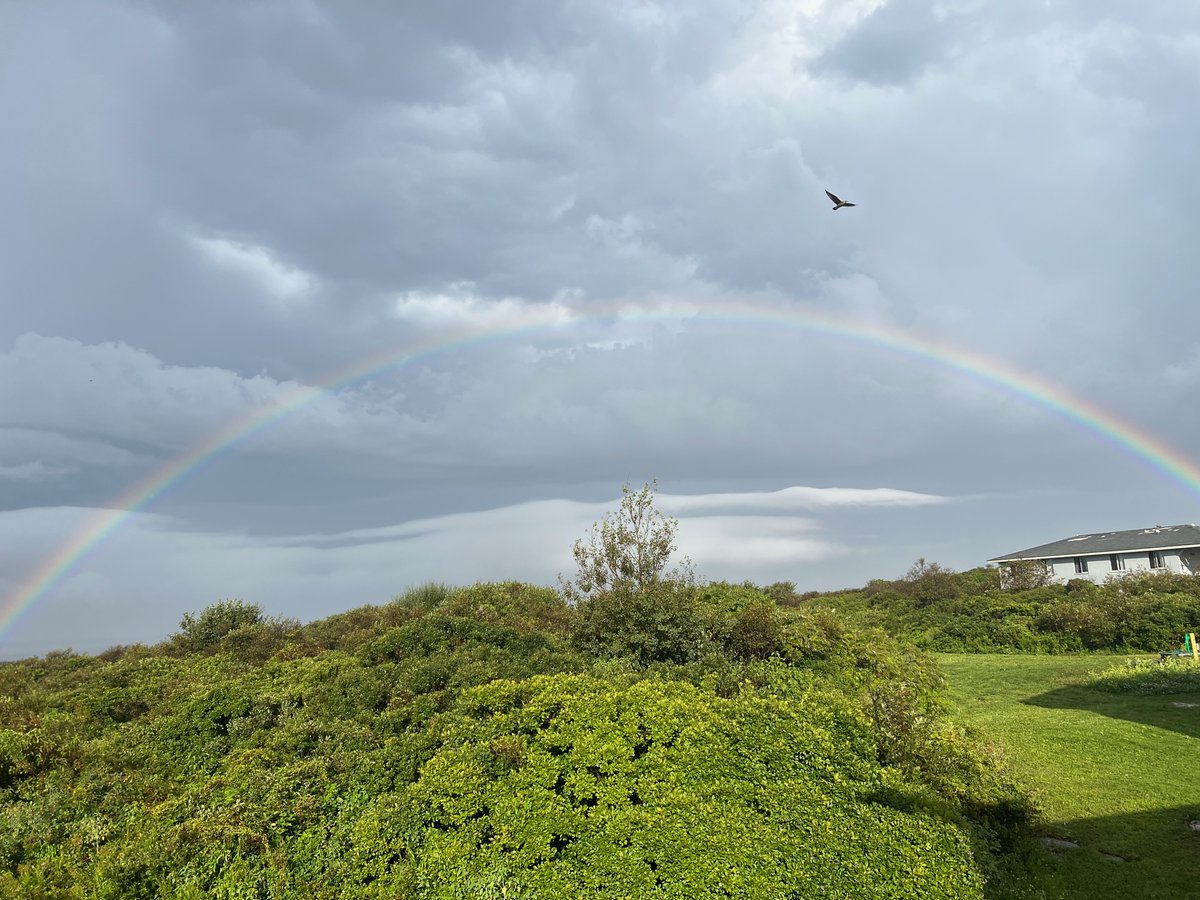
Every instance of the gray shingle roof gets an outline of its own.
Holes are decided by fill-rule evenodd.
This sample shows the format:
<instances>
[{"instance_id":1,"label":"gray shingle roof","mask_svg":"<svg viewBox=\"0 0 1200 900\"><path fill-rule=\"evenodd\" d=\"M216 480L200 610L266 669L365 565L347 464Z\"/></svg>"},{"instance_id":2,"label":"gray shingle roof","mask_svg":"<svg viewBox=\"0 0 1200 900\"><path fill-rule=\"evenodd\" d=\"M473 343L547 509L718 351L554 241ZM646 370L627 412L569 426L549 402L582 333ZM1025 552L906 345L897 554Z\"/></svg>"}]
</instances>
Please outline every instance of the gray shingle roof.
<instances>
[{"instance_id":1,"label":"gray shingle roof","mask_svg":"<svg viewBox=\"0 0 1200 900\"><path fill-rule=\"evenodd\" d=\"M1192 524L1170 526L1158 526L1144 529L1080 535L993 558L988 562L997 562L1018 559L1041 559L1096 555L1135 551L1163 550L1187 547L1200 547L1200 526Z\"/></svg>"}]
</instances>

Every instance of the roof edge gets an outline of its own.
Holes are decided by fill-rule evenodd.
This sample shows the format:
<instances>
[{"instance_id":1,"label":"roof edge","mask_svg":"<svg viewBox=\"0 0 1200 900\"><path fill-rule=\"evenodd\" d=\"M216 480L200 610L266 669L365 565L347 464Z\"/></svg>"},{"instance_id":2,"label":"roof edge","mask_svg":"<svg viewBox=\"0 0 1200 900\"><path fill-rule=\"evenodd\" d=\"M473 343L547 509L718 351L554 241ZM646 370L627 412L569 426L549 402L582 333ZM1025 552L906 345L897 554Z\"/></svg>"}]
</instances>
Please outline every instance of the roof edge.
<instances>
[{"instance_id":1,"label":"roof edge","mask_svg":"<svg viewBox=\"0 0 1200 900\"><path fill-rule=\"evenodd\" d=\"M1182 544L1121 550L1096 551L1088 553L1083 552L1066 554L1060 553L1041 556L1036 556L1019 554L990 558L986 562L1007 562L1023 560L1068 559L1076 557L1097 557L1110 556L1115 553L1139 553L1158 552L1169 550L1200 548L1200 542Z\"/></svg>"}]
</instances>

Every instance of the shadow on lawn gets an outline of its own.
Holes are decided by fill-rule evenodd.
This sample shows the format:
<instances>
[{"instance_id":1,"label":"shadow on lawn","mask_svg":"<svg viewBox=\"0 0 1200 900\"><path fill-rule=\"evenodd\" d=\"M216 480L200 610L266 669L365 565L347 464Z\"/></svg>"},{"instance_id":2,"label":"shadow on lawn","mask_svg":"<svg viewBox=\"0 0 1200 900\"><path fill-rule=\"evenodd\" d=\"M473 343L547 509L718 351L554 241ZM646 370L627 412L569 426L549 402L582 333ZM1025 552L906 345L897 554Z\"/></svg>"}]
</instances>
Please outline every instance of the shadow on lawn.
<instances>
[{"instance_id":1,"label":"shadow on lawn","mask_svg":"<svg viewBox=\"0 0 1200 900\"><path fill-rule=\"evenodd\" d=\"M1074 685L1052 690L1023 700L1023 704L1053 709L1076 709L1178 732L1190 737L1200 738L1200 694L1156 695L1113 694Z\"/></svg>"},{"instance_id":2,"label":"shadow on lawn","mask_svg":"<svg viewBox=\"0 0 1200 900\"><path fill-rule=\"evenodd\" d=\"M1200 859L1200 834L1191 823L1200 822L1200 805L1158 809L1137 813L1089 818L1045 824L1049 845L1043 855L1047 881L1052 897L1127 900L1169 898L1195 898L1200 896L1200 886L1197 882L1197 863Z\"/></svg>"}]
</instances>

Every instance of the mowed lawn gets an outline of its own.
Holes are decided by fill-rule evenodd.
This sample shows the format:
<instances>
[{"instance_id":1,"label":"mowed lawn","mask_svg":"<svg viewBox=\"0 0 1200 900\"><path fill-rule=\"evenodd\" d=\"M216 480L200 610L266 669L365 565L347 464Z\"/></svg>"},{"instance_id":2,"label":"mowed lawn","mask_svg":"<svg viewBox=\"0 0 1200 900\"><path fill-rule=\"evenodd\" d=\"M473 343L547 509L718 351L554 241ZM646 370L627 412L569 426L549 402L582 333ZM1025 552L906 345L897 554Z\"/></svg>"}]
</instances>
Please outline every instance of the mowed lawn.
<instances>
[{"instance_id":1,"label":"mowed lawn","mask_svg":"<svg viewBox=\"0 0 1200 900\"><path fill-rule=\"evenodd\" d=\"M1200 708L1174 705L1200 702L1200 693L1161 696L1107 695L1082 686L1086 673L1122 662L1120 657L1091 655L1062 656L936 654L949 684L958 720L975 727L1001 747L1011 767L1040 805L1045 835L1078 843L1079 848L1044 853L1049 896L1094 900L1140 898L1200 898L1200 835L1189 824L1200 819Z\"/></svg>"}]
</instances>

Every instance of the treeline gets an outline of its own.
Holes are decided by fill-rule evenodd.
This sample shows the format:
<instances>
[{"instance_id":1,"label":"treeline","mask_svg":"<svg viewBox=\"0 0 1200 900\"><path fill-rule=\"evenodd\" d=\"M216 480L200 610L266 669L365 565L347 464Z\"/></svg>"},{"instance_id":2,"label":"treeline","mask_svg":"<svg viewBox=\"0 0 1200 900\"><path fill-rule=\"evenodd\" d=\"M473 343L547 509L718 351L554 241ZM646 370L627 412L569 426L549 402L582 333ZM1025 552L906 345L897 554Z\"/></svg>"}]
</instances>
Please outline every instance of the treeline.
<instances>
[{"instance_id":1,"label":"treeline","mask_svg":"<svg viewBox=\"0 0 1200 900\"><path fill-rule=\"evenodd\" d=\"M1135 572L1097 584L1081 578L1064 584L1037 584L1016 590L1002 589L996 568L976 568L960 574L920 559L901 580L874 580L863 588L803 596L812 607L834 610L854 623L884 630L925 650L945 652L1020 652L1051 653L1101 650L1127 653L1154 652L1176 648L1186 632L1200 630L1200 576Z\"/></svg>"}]
</instances>

